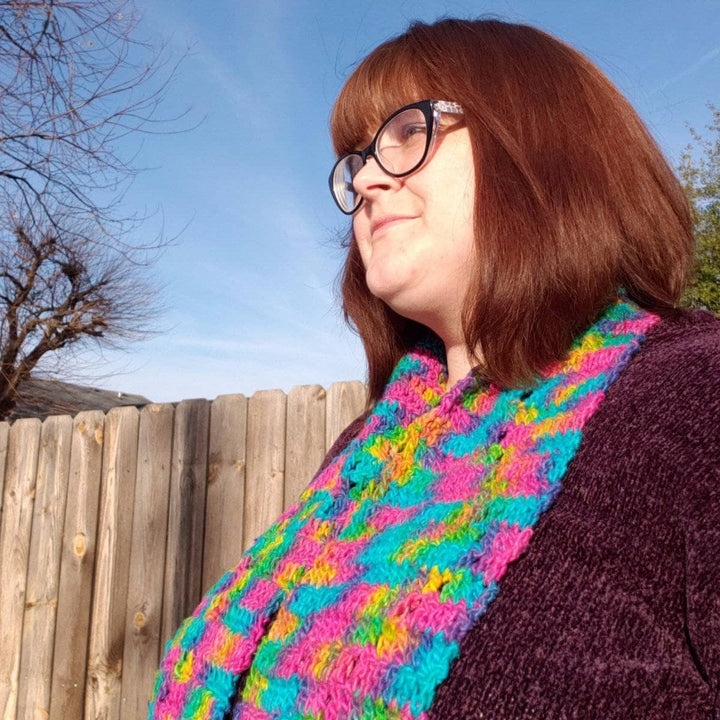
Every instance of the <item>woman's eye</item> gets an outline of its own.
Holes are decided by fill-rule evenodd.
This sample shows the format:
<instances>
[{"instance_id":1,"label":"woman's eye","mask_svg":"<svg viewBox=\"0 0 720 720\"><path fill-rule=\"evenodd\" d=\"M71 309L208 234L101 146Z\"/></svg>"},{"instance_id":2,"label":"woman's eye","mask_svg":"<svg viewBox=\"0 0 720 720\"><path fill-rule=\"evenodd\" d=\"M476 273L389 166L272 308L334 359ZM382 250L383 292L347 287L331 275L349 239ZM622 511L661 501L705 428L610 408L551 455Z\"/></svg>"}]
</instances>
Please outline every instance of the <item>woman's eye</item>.
<instances>
[{"instance_id":1,"label":"woman's eye","mask_svg":"<svg viewBox=\"0 0 720 720\"><path fill-rule=\"evenodd\" d=\"M402 135L403 138L406 139L418 134L425 132L425 126L418 124L412 124L404 127Z\"/></svg>"}]
</instances>

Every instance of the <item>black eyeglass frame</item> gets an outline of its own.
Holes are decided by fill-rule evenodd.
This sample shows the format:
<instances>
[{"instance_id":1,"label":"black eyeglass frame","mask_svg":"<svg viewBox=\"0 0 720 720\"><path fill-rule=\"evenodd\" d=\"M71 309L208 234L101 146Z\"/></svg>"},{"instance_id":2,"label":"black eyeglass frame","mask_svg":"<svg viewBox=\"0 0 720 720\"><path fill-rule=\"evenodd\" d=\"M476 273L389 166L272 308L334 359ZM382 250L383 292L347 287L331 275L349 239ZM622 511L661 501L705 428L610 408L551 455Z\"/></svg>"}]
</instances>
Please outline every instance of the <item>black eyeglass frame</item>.
<instances>
[{"instance_id":1,"label":"black eyeglass frame","mask_svg":"<svg viewBox=\"0 0 720 720\"><path fill-rule=\"evenodd\" d=\"M416 171L423 165L434 142L437 134L440 118L443 113L454 114L463 114L463 110L460 104L450 101L432 100L428 99L406 105L393 112L381 125L370 143L365 149L344 154L336 162L333 166L329 176L329 185L332 197L339 208L345 215L353 215L359 208L364 200L358 192L358 201L352 210L345 210L335 193L334 175L338 166L352 156L359 156L363 162L360 168L364 167L369 157L373 157L384 172L393 177L404 177ZM426 144L420 160L410 169L399 173L392 172L385 167L376 153L376 142L391 121L400 114L411 109L420 109L426 121Z\"/></svg>"}]
</instances>

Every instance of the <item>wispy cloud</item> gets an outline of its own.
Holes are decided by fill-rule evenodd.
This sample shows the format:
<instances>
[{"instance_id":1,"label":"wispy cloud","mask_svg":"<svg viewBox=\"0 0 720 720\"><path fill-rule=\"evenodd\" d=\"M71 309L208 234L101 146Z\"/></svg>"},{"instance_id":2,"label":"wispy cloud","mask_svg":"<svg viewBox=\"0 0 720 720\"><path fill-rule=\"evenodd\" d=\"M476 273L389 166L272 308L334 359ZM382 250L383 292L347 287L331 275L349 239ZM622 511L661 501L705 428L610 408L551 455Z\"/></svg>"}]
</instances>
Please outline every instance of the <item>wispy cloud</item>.
<instances>
[{"instance_id":1,"label":"wispy cloud","mask_svg":"<svg viewBox=\"0 0 720 720\"><path fill-rule=\"evenodd\" d=\"M715 59L720 57L720 46L715 47L704 54L696 61L673 75L661 84L656 91L661 92L665 90L670 86L688 77L693 75Z\"/></svg>"},{"instance_id":2,"label":"wispy cloud","mask_svg":"<svg viewBox=\"0 0 720 720\"><path fill-rule=\"evenodd\" d=\"M260 356L267 358L277 358L288 353L301 348L306 361L315 361L333 357L336 353L331 350L333 344L329 333L324 333L328 335L326 344L320 345L311 343L299 338L295 338L291 346L284 338L275 337L271 340L241 339L225 340L214 338L204 338L185 336L178 336L171 338L171 345L178 349L182 348L191 349L202 354L213 354L216 358L223 354L236 357L241 354Z\"/></svg>"},{"instance_id":3,"label":"wispy cloud","mask_svg":"<svg viewBox=\"0 0 720 720\"><path fill-rule=\"evenodd\" d=\"M362 350L358 342L350 337L327 337L326 342L314 344L301 337L289 338L274 337L272 341L240 340L227 341L188 337L166 338L163 348L146 353L141 374L129 383L129 376L119 377L115 367L114 377L100 378L97 384L102 387L119 388L141 394L157 402L177 401L190 397L214 398L219 395L239 392L248 395L263 389L280 388L286 392L296 385L320 384L326 387L337 381L363 379L364 369Z\"/></svg>"}]
</instances>

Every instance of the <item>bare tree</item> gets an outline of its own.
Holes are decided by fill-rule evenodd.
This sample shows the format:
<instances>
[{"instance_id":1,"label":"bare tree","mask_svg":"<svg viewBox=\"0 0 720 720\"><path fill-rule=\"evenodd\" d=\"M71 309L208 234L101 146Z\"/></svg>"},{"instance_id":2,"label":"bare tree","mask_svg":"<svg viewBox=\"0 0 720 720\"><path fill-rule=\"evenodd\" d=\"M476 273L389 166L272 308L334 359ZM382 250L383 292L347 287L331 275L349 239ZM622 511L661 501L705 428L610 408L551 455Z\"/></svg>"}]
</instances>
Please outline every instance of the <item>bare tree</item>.
<instances>
[{"instance_id":1,"label":"bare tree","mask_svg":"<svg viewBox=\"0 0 720 720\"><path fill-rule=\"evenodd\" d=\"M15 406L21 386L45 355L94 342L105 344L138 339L144 335L153 316L153 298L155 294L141 267L128 261L127 255L113 252L89 238L83 241L80 229L62 236L53 227L39 234L17 225L12 234L7 234L0 250L0 309L2 313L0 324L0 417L6 417Z\"/></svg>"},{"instance_id":2,"label":"bare tree","mask_svg":"<svg viewBox=\"0 0 720 720\"><path fill-rule=\"evenodd\" d=\"M18 387L45 355L87 345L92 339L102 344L136 339L145 335L152 312L150 286L143 271L164 242L139 243L136 231L142 218L122 210L123 193L135 173L136 154L127 136L178 129L173 119L158 120L156 112L175 69L166 63L163 48L138 39L138 16L132 0L0 0L0 309L3 313L0 335L0 418L13 408Z\"/></svg>"},{"instance_id":3,"label":"bare tree","mask_svg":"<svg viewBox=\"0 0 720 720\"><path fill-rule=\"evenodd\" d=\"M60 217L70 232L76 219L96 224L95 238L117 245L127 232L129 219L117 215L117 203L124 183L133 176L133 166L121 151L123 139L129 134L153 131L156 111L173 70L164 67L160 50L135 39L138 19L132 0L0 0L0 202L20 216L59 227Z\"/></svg>"}]
</instances>

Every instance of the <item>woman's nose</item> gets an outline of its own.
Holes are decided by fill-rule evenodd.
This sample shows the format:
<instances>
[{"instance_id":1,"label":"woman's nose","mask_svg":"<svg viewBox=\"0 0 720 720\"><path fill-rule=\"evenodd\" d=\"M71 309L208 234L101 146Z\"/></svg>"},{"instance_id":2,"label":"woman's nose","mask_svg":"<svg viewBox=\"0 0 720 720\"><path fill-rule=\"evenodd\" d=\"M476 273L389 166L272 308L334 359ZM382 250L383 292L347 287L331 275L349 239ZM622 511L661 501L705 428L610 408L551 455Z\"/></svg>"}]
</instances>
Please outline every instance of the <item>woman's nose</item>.
<instances>
[{"instance_id":1,"label":"woman's nose","mask_svg":"<svg viewBox=\"0 0 720 720\"><path fill-rule=\"evenodd\" d=\"M355 189L363 198L367 199L371 198L374 194L393 187L399 184L399 179L387 174L380 166L374 156L370 156L362 167L356 174L353 180L353 185Z\"/></svg>"}]
</instances>

